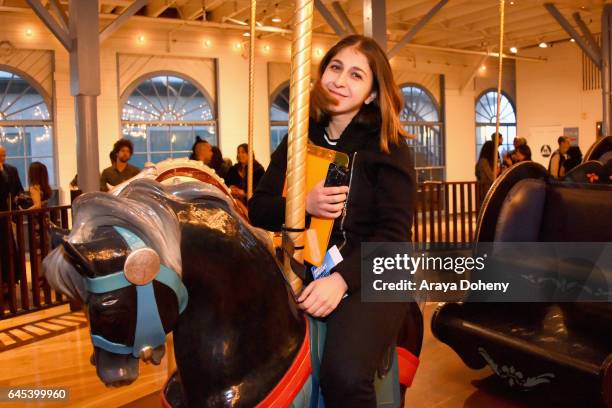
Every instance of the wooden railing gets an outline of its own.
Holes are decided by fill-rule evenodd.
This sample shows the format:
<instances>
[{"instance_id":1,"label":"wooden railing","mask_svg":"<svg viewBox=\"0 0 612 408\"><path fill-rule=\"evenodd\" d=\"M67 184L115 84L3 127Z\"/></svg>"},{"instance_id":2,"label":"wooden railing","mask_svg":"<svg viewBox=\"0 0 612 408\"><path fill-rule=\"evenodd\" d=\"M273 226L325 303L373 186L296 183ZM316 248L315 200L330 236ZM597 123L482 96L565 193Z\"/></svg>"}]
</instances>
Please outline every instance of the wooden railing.
<instances>
[{"instance_id":1,"label":"wooden railing","mask_svg":"<svg viewBox=\"0 0 612 408\"><path fill-rule=\"evenodd\" d=\"M418 243L428 242L460 244L469 245L475 239L476 223L482 196L485 192L481 192L477 182L429 182L418 185L418 189L413 228L413 242Z\"/></svg>"},{"instance_id":2,"label":"wooden railing","mask_svg":"<svg viewBox=\"0 0 612 408\"><path fill-rule=\"evenodd\" d=\"M42 261L50 250L50 239L49 230L50 222L67 229L70 227L69 206L60 206L31 210L4 212L0 212L0 319L34 311L68 302L67 298L60 293L52 290L43 275L42 266Z\"/></svg>"},{"instance_id":3,"label":"wooden railing","mask_svg":"<svg viewBox=\"0 0 612 408\"><path fill-rule=\"evenodd\" d=\"M52 291L43 275L42 261L50 250L49 221L63 228L70 229L70 206L61 206L41 209L9 212L0 212L0 319L34 311L68 302L67 298L60 293ZM418 243L449 243L469 246L474 238L481 193L476 182L421 183L418 188L413 229L413 242Z\"/></svg>"}]
</instances>

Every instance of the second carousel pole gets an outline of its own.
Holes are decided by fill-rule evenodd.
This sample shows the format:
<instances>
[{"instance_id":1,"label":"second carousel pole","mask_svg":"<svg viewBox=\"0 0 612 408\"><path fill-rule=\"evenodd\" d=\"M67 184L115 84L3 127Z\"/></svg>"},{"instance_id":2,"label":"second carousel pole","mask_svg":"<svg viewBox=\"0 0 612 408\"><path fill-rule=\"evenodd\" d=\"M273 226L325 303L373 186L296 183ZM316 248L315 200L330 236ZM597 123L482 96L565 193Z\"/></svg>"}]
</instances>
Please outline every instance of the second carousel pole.
<instances>
[{"instance_id":1,"label":"second carousel pole","mask_svg":"<svg viewBox=\"0 0 612 408\"><path fill-rule=\"evenodd\" d=\"M296 11L294 15L291 68L287 171L287 186L285 228L294 245L295 252L293 258L303 264L304 233L306 208L305 204L306 186L306 163L309 117L311 65L312 28L313 14L313 0L296 0ZM285 276L291 286L293 292L296 296L302 291L302 281L292 270L289 257L285 255L284 266Z\"/></svg>"},{"instance_id":2,"label":"second carousel pole","mask_svg":"<svg viewBox=\"0 0 612 408\"><path fill-rule=\"evenodd\" d=\"M255 83L254 78L255 41L256 15L256 0L251 0L250 34L249 49L249 87L248 138L248 151L247 174L247 200L251 199L253 192L253 178L254 146L253 142L254 124L254 87Z\"/></svg>"},{"instance_id":3,"label":"second carousel pole","mask_svg":"<svg viewBox=\"0 0 612 408\"><path fill-rule=\"evenodd\" d=\"M501 97L503 66L504 26L505 0L500 0L500 24L499 47L498 81L497 86L497 95L496 118L496 128L494 140L493 165L493 175L494 179L497 178L499 137L501 105Z\"/></svg>"}]
</instances>

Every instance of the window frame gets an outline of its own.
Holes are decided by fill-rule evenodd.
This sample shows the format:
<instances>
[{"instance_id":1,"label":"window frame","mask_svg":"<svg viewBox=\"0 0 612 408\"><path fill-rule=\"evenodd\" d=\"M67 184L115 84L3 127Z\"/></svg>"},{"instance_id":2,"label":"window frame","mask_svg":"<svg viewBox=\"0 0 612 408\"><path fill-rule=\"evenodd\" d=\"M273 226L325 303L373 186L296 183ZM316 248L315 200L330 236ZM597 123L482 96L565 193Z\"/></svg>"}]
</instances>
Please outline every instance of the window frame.
<instances>
[{"instance_id":1,"label":"window frame","mask_svg":"<svg viewBox=\"0 0 612 408\"><path fill-rule=\"evenodd\" d=\"M414 82L400 83L398 87L403 99L402 111L406 103L406 99L403 92L404 88L411 87L421 90L424 94L428 96L436 110L437 111L438 121L400 121L400 123L403 128L410 126L419 126L428 127L432 129L438 128L441 135L439 135L441 144L440 149L440 161L443 165L417 167L415 161L415 169L418 178L419 171L425 172L429 172L430 175L429 180L436 169L441 170L442 175L441 177L443 182L446 178L445 140L445 129L444 116L441 105L434 96L424 85Z\"/></svg>"},{"instance_id":2,"label":"window frame","mask_svg":"<svg viewBox=\"0 0 612 408\"><path fill-rule=\"evenodd\" d=\"M474 106L475 122L475 136L476 158L478 160L481 148L483 144L479 144L478 135L479 128L486 127L496 127L496 122L479 122L477 119L477 108L480 101L484 96L490 92L497 94L497 88L487 88L480 93L475 100ZM513 148L513 141L516 136L517 122L517 111L515 103L508 93L502 89L501 92L502 96L506 98L510 105L513 111L515 122L500 122L500 134L503 127L504 128L514 127L514 136L511 142L507 130L504 136L503 144L499 146L509 151ZM485 140L485 141L490 139L490 137Z\"/></svg>"},{"instance_id":3,"label":"window frame","mask_svg":"<svg viewBox=\"0 0 612 408\"><path fill-rule=\"evenodd\" d=\"M220 142L217 100L212 98L210 94L197 80L186 74L177 71L167 70L158 70L141 75L131 82L125 89L120 98L119 110L120 134L123 138L123 130L126 125L144 126L151 127L186 127L213 126L215 130L215 139L213 145L219 146ZM197 89L205 98L210 108L213 119L209 120L194 120L184 121L180 120L166 121L162 120L156 121L145 121L123 120L123 110L127 103L130 97L142 84L151 79L164 76L167 77L175 77L189 83ZM146 145L146 161L151 161L151 155L173 153L173 151L151 150L151 138L147 138ZM177 152L183 152L187 153L187 151L180 150ZM144 153L138 152L139 156ZM190 150L187 155L191 154ZM165 97L169 97L168 93Z\"/></svg>"},{"instance_id":4,"label":"window frame","mask_svg":"<svg viewBox=\"0 0 612 408\"><path fill-rule=\"evenodd\" d=\"M49 183L52 188L58 188L58 176L57 172L58 168L55 112L53 98L33 77L21 69L5 64L0 64L0 70L21 78L38 93L46 107L50 119L42 120L29 119L19 120L0 120L0 127L26 128L29 127L50 127L51 143L51 156L36 156L28 155L24 145L24 156L9 156L7 152L7 159L22 159L25 166L25 179L21 180L23 187L28 188L29 184L27 176L29 165L27 165L28 161L33 162L39 159L50 158L53 164L51 171L52 175L49 180ZM25 144L25 137L23 142ZM7 92L4 96L8 95Z\"/></svg>"}]
</instances>

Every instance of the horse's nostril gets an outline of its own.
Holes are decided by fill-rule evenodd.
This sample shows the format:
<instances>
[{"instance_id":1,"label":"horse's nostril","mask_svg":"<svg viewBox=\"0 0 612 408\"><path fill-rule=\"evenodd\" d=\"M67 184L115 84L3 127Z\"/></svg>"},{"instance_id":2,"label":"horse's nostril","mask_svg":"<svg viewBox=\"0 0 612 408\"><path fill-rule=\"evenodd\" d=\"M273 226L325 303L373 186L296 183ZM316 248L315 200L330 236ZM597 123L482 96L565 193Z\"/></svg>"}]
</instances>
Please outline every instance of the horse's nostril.
<instances>
[{"instance_id":1,"label":"horse's nostril","mask_svg":"<svg viewBox=\"0 0 612 408\"><path fill-rule=\"evenodd\" d=\"M102 303L103 306L111 306L115 304L118 300L117 298L112 298L114 299L110 299L103 302Z\"/></svg>"}]
</instances>

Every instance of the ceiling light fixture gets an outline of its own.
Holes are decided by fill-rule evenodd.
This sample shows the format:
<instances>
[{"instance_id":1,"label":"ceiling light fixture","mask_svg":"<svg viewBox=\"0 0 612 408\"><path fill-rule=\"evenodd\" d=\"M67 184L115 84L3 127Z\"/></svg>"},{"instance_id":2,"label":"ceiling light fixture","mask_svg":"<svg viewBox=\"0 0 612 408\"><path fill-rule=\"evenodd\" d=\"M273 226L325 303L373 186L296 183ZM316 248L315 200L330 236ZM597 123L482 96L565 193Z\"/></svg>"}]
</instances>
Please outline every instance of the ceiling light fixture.
<instances>
[{"instance_id":1,"label":"ceiling light fixture","mask_svg":"<svg viewBox=\"0 0 612 408\"><path fill-rule=\"evenodd\" d=\"M548 46L549 45L545 42L540 42L538 45L539 48L547 48Z\"/></svg>"},{"instance_id":2,"label":"ceiling light fixture","mask_svg":"<svg viewBox=\"0 0 612 408\"><path fill-rule=\"evenodd\" d=\"M517 47L513 46L511 47L509 48L511 49L509 49L511 53L516 54L518 51Z\"/></svg>"},{"instance_id":3,"label":"ceiling light fixture","mask_svg":"<svg viewBox=\"0 0 612 408\"><path fill-rule=\"evenodd\" d=\"M33 30L31 28L27 28L25 31L25 36L27 37L31 37L33 34Z\"/></svg>"}]
</instances>

